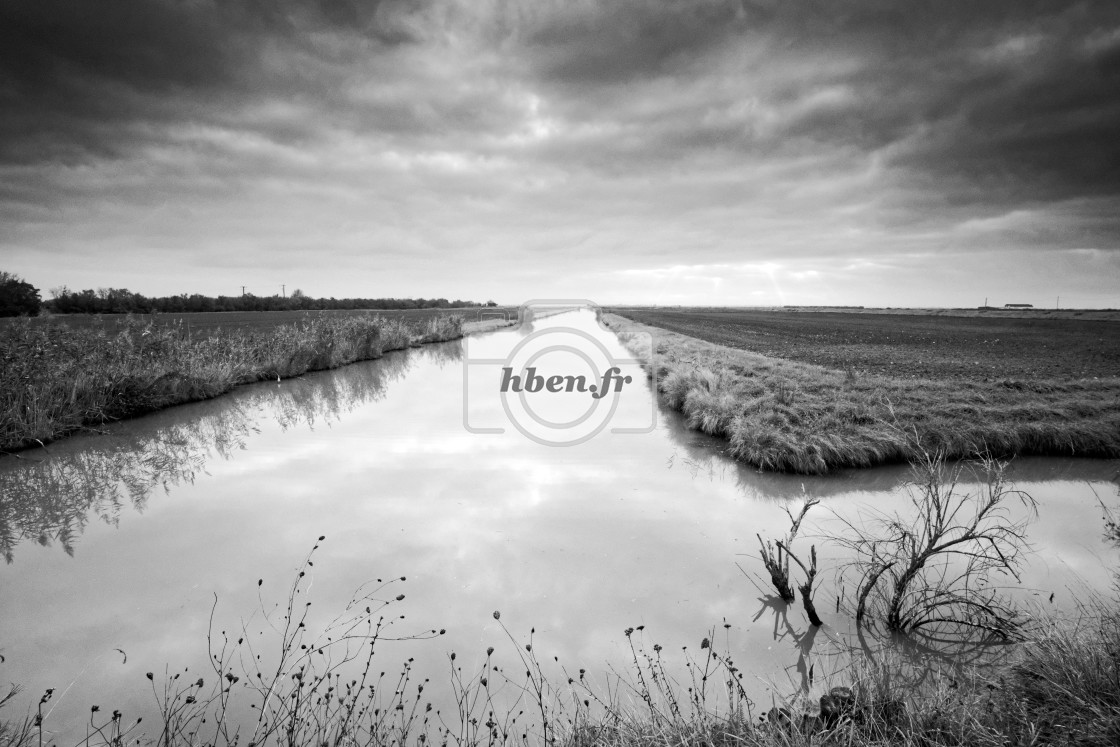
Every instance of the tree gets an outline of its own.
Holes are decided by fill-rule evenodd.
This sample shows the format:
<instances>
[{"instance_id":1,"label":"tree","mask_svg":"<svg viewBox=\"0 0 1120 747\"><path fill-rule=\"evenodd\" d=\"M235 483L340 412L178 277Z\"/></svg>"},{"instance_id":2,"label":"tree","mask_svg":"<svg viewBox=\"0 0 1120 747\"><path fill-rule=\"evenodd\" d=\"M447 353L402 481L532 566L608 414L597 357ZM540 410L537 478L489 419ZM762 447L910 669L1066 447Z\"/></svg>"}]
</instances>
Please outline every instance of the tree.
<instances>
[{"instance_id":1,"label":"tree","mask_svg":"<svg viewBox=\"0 0 1120 747\"><path fill-rule=\"evenodd\" d=\"M297 288L292 291L288 304L291 309L307 309L315 306L314 301L301 289Z\"/></svg>"},{"instance_id":2,"label":"tree","mask_svg":"<svg viewBox=\"0 0 1120 747\"><path fill-rule=\"evenodd\" d=\"M0 317L27 315L37 315L41 307L41 301L38 289L25 281L17 275L0 270Z\"/></svg>"}]
</instances>

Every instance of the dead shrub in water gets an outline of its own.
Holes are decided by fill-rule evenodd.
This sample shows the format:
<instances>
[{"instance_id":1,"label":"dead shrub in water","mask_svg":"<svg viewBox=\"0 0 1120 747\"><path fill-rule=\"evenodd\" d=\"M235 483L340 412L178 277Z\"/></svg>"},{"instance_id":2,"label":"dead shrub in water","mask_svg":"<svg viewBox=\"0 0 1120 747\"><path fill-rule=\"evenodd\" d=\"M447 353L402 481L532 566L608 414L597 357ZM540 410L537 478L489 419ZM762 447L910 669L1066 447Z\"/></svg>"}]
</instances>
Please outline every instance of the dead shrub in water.
<instances>
[{"instance_id":1,"label":"dead shrub in water","mask_svg":"<svg viewBox=\"0 0 1120 747\"><path fill-rule=\"evenodd\" d=\"M1005 639L1017 634L1017 613L1003 592L990 584L995 573L1018 579L1018 569L1025 546L1026 519L1014 520L1009 515L1010 502L1016 501L1033 513L1036 505L1029 495L1006 486L1003 463L983 457L977 464L984 481L975 493L966 492L958 483L963 465L949 466L942 451L925 452L913 464L915 479L909 488L914 517L880 515L860 526L847 522L852 535L833 538L856 553L852 566L859 578L856 594L856 621L862 625L869 615L891 632L908 633L992 634Z\"/></svg>"},{"instance_id":2,"label":"dead shrub in water","mask_svg":"<svg viewBox=\"0 0 1120 747\"><path fill-rule=\"evenodd\" d=\"M794 517L788 506L784 509L791 520L791 529L784 541L764 542L760 535L756 534L760 543L762 561L770 576L773 583L781 598L788 603L796 599L790 583L790 563L791 559L800 567L805 575L805 581L797 587L802 596L803 606L812 625L819 627L822 623L816 611L812 597L813 593L813 585L818 572L816 546L812 545L810 551L810 563L807 567L792 551L792 544L808 511L814 506L819 504L819 499L805 498L798 517Z\"/></svg>"}]
</instances>

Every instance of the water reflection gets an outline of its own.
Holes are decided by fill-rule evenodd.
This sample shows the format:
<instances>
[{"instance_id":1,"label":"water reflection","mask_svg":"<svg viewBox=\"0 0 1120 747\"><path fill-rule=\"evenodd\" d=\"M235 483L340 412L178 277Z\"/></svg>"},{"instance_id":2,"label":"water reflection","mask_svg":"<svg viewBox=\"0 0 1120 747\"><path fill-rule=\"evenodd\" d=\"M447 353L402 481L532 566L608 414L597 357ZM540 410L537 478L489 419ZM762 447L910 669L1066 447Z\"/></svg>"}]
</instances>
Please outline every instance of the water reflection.
<instances>
[{"instance_id":1,"label":"water reflection","mask_svg":"<svg viewBox=\"0 0 1120 747\"><path fill-rule=\"evenodd\" d=\"M0 459L0 553L10 565L20 542L32 541L44 546L54 543L73 556L77 540L94 519L115 526L125 504L142 513L153 492L193 483L214 457L227 460L246 448L264 420L273 420L284 431L296 428L313 429L330 426L361 405L384 398L387 386L404 376L420 359L440 366L459 363L462 348L456 342L392 353L381 359L271 384L259 384L242 388L222 398L187 405L110 427L106 435L76 437L52 446Z\"/></svg>"},{"instance_id":2,"label":"water reflection","mask_svg":"<svg viewBox=\"0 0 1120 747\"><path fill-rule=\"evenodd\" d=\"M665 419L665 430L678 449L666 462L667 469L684 470L694 478L733 484L746 495L759 499L784 501L831 497L853 493L896 493L913 479L911 468L905 464L889 465L868 469L841 470L827 475L797 475L762 471L731 458L725 441L688 428L685 418L678 413L665 411L663 415ZM1120 463L1114 460L1055 457L1032 457L1008 460L1007 475L1010 481L1020 484L1064 482L1111 483L1120 489ZM979 479L972 470L965 470L960 477L965 484L975 484Z\"/></svg>"},{"instance_id":3,"label":"water reflection","mask_svg":"<svg viewBox=\"0 0 1120 747\"><path fill-rule=\"evenodd\" d=\"M813 626L795 627L788 617L792 606L777 595L763 592L758 598L759 607L751 622L758 622L764 618L770 619L772 625L771 636L774 643L781 643L795 652L796 658L794 665L785 668L791 682L796 683L796 692L807 694L811 691L815 669L812 659L814 642L821 629Z\"/></svg>"}]
</instances>

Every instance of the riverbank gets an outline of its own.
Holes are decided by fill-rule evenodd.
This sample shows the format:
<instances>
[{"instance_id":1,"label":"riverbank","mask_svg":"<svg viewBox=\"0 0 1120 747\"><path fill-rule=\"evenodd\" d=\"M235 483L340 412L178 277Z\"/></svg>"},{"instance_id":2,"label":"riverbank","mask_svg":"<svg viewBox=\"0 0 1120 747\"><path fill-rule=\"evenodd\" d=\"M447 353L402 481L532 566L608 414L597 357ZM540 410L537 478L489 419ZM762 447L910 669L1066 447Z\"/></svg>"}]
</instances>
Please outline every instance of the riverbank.
<instances>
[{"instance_id":1,"label":"riverbank","mask_svg":"<svg viewBox=\"0 0 1120 747\"><path fill-rule=\"evenodd\" d=\"M1120 742L1120 618L1101 601L1076 622L1049 620L1028 643L1021 644L993 664L957 664L943 658L940 666L930 663L937 657L916 661L896 652L854 653L852 663L830 678L831 683L772 706L735 702L742 672L735 668L730 652L712 653L705 638L688 692L665 678L661 654L638 648L628 682L615 690L633 692L629 706L593 696L588 701L611 704L598 722L576 713L558 713L553 727L561 745L606 744L622 747L645 745L742 745L746 747L784 747L822 745L858 747L1001 747L1008 745L1074 745L1106 747ZM698 706L711 696L712 682L724 693L731 693L730 704L710 711ZM581 687L592 678L580 675Z\"/></svg>"},{"instance_id":2,"label":"riverbank","mask_svg":"<svg viewBox=\"0 0 1120 747\"><path fill-rule=\"evenodd\" d=\"M938 657L917 661L898 652L854 653L850 664L829 678L830 685L819 685L789 701L768 706L756 704L752 712L729 710L711 713L696 709L685 716L669 704L684 703L690 693L672 692L671 685L657 679L657 659L648 658L630 673L649 709L616 710L611 722L590 727L591 732L618 735L609 743L628 746L737 744L759 747L809 745L991 747L1013 744L1075 744L1093 747L1117 744L1120 732L1120 618L1101 602L1077 622L1052 620L1044 623L1030 641L1007 652L995 663L988 657L983 665L957 664L943 658L940 666L931 663ZM735 670L730 651L703 657L698 668L726 692L734 692L742 672Z\"/></svg>"},{"instance_id":3,"label":"riverbank","mask_svg":"<svg viewBox=\"0 0 1120 747\"><path fill-rule=\"evenodd\" d=\"M313 633L307 604L295 605L310 589L310 555L289 592L290 603L262 613L266 619L288 612L268 637L247 644L248 629L220 636L220 646L209 646L213 670L196 673L169 666L162 672L148 672L135 687L151 689L158 711L154 720L114 709L111 692L90 708L81 747L110 747L124 743L176 747L199 744L310 747L326 744L395 745L540 745L544 747L620 747L740 745L750 747L845 745L852 747L995 747L1051 744L1112 747L1120 737L1120 618L1108 601L1094 600L1082 607L1077 621L1039 620L1028 643L961 658L893 649L848 652L849 664L820 679L792 697L759 704L745 695L743 677L756 677L709 631L696 646L670 652L648 641L644 626L624 630L632 663L620 669L569 669L548 654L548 641L516 634L500 621L501 642L484 650L418 654L386 673L380 647L406 595L397 593L402 577L358 591L351 606L326 629ZM50 717L55 690L47 690L27 715L0 712L0 746L35 747L78 726L56 723ZM417 677L438 657L451 666L446 681ZM449 632L435 628L398 638L418 647ZM444 687L451 699L447 710L432 704ZM347 632L339 641L328 635L340 629ZM260 666L261 653L269 655L270 666ZM17 691L0 699L0 710Z\"/></svg>"},{"instance_id":4,"label":"riverbank","mask_svg":"<svg viewBox=\"0 0 1120 747\"><path fill-rule=\"evenodd\" d=\"M638 356L648 361L650 351L640 348L645 334L655 340L656 384L663 402L686 415L690 426L729 441L731 455L760 469L820 475L836 469L912 461L916 445L929 450L944 450L950 458L967 458L983 451L997 456L1030 455L1120 457L1120 377L1069 380L979 380L904 378L832 369L727 347L607 314L605 321Z\"/></svg>"},{"instance_id":5,"label":"riverbank","mask_svg":"<svg viewBox=\"0 0 1120 747\"><path fill-rule=\"evenodd\" d=\"M518 325L516 315L512 320L507 318L493 318L471 321L465 321L462 325L462 334L465 335L479 334L503 328Z\"/></svg>"},{"instance_id":6,"label":"riverbank","mask_svg":"<svg viewBox=\"0 0 1120 747\"><path fill-rule=\"evenodd\" d=\"M109 329L58 324L33 324L23 319L0 327L0 451L12 451L53 441L70 433L179 404L216 397L241 384L282 379L380 357L388 351L463 337L462 320L459 316L432 317L416 324L372 314L324 316L262 330L216 331L201 335L182 324L168 325L129 319Z\"/></svg>"}]
</instances>

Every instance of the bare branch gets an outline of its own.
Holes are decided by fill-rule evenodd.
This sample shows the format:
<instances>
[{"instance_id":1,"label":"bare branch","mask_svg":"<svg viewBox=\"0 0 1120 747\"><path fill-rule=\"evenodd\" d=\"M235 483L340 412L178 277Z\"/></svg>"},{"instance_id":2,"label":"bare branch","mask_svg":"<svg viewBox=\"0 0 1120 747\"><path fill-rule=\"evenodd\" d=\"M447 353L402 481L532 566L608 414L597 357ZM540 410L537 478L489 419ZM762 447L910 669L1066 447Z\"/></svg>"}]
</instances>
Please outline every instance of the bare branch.
<instances>
[{"instance_id":1,"label":"bare branch","mask_svg":"<svg viewBox=\"0 0 1120 747\"><path fill-rule=\"evenodd\" d=\"M1002 463L983 458L978 466L985 483L973 492L960 487L961 466L946 466L943 453L923 451L918 444L910 495L916 516L906 518L881 515L861 526L845 522L853 534L835 539L856 552L854 564L860 576L856 597L856 624L862 624L870 611L892 631L911 632L926 628L988 631L1006 638L1017 628L1014 610L988 582L991 573L1006 573L1019 581L1018 566L1025 544L1026 520L1014 520L1009 510L1009 498L1017 498L1027 509L1037 510L1032 498L1021 491L1009 489L1005 482Z\"/></svg>"}]
</instances>

